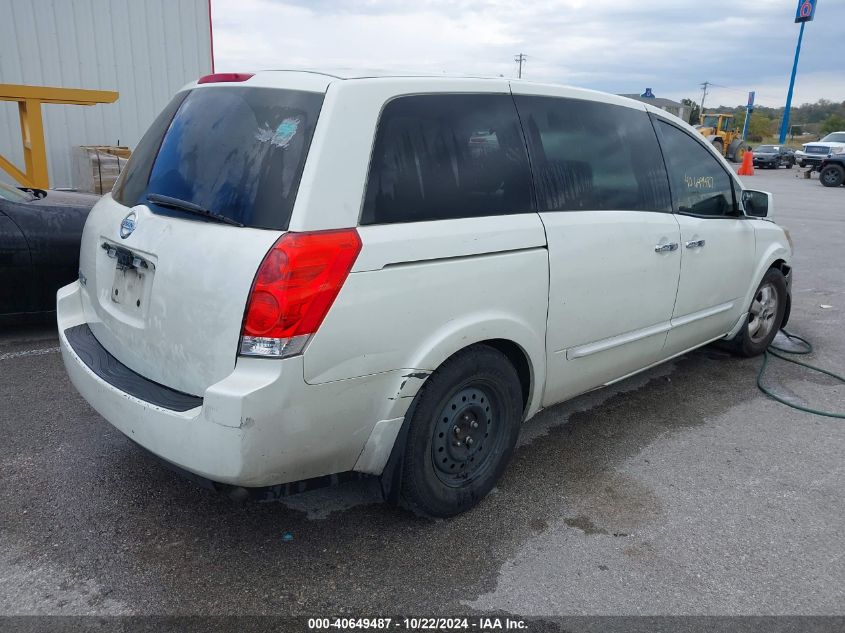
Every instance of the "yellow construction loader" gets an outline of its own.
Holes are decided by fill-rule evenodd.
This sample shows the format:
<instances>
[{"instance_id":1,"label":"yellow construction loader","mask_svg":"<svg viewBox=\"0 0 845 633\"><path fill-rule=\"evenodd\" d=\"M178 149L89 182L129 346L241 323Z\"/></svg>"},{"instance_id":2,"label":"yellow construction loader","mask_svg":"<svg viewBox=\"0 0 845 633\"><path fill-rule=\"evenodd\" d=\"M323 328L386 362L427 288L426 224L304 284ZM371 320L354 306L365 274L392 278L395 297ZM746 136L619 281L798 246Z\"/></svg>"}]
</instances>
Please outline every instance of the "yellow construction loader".
<instances>
[{"instance_id":1,"label":"yellow construction loader","mask_svg":"<svg viewBox=\"0 0 845 633\"><path fill-rule=\"evenodd\" d=\"M722 155L735 162L741 163L747 147L742 138L741 130L737 128L734 114L720 114L701 114L700 119L700 124L695 126L698 131L710 142L711 142Z\"/></svg>"}]
</instances>

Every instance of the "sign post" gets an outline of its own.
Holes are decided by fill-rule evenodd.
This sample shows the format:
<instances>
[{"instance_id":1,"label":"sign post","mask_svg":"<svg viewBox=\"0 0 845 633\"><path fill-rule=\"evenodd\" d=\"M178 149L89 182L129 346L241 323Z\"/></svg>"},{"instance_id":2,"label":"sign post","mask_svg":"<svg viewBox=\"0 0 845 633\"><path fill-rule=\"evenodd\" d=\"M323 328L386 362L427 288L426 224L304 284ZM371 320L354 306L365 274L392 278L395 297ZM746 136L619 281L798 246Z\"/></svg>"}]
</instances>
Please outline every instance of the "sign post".
<instances>
[{"instance_id":1,"label":"sign post","mask_svg":"<svg viewBox=\"0 0 845 633\"><path fill-rule=\"evenodd\" d=\"M745 121L743 126L742 135L742 140L746 142L749 128L750 122L754 107L755 91L750 91L748 94L748 98Z\"/></svg>"},{"instance_id":2,"label":"sign post","mask_svg":"<svg viewBox=\"0 0 845 633\"><path fill-rule=\"evenodd\" d=\"M789 128L789 123L791 104L802 40L806 23L813 20L817 0L799 0L794 22L801 24L790 81L785 108L780 130L779 142L784 144Z\"/></svg>"}]
</instances>

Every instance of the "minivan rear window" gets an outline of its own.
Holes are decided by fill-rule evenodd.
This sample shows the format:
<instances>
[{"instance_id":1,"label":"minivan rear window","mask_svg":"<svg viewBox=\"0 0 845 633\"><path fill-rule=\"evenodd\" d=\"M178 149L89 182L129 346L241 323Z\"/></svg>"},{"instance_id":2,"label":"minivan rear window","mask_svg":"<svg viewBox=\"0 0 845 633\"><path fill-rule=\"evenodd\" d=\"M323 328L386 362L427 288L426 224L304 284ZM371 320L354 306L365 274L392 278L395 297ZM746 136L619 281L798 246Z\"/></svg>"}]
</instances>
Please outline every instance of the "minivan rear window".
<instances>
[{"instance_id":1,"label":"minivan rear window","mask_svg":"<svg viewBox=\"0 0 845 633\"><path fill-rule=\"evenodd\" d=\"M177 199L250 227L283 230L287 229L308 151L323 100L323 94L290 90L228 86L201 88L177 95L156 120L137 146L113 193L115 200L127 206L146 204L154 213L202 221L202 216L152 203L147 198L152 194Z\"/></svg>"}]
</instances>

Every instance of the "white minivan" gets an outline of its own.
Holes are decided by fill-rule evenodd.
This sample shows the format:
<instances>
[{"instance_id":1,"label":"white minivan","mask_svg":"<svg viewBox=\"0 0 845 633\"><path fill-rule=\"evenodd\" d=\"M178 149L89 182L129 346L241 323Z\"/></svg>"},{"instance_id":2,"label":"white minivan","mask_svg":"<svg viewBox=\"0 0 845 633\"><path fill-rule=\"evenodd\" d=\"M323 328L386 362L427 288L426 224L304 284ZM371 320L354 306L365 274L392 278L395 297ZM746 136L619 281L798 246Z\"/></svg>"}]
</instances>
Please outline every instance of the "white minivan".
<instances>
[{"instance_id":1,"label":"white minivan","mask_svg":"<svg viewBox=\"0 0 845 633\"><path fill-rule=\"evenodd\" d=\"M340 76L299 70L209 75L181 90L143 136L113 191L89 215L81 246L79 280L59 290L57 312L63 359L72 382L93 408L128 437L166 461L207 480L241 491L358 473L380 475L386 496L427 515L448 516L468 509L490 491L508 463L522 423L543 409L721 338L745 356L763 352L789 315L792 248L784 231L765 216L772 211L770 194L745 190L725 161L694 129L662 110L610 94L503 79L402 76Z\"/></svg>"}]
</instances>

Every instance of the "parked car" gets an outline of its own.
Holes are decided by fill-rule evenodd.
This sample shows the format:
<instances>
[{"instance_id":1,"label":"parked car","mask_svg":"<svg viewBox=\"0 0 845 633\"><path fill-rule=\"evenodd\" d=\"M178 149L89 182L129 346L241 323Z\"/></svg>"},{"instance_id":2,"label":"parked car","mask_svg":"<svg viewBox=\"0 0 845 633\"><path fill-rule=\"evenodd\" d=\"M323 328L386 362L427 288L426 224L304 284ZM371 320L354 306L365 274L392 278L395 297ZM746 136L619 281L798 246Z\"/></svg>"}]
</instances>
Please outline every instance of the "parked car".
<instances>
[{"instance_id":1,"label":"parked car","mask_svg":"<svg viewBox=\"0 0 845 633\"><path fill-rule=\"evenodd\" d=\"M845 153L838 153L830 156L824 159L819 168L819 180L822 185L829 187L836 187L845 184Z\"/></svg>"},{"instance_id":2,"label":"parked car","mask_svg":"<svg viewBox=\"0 0 845 633\"><path fill-rule=\"evenodd\" d=\"M178 93L140 142L111 194L104 196L89 215L81 246L80 279L58 293L58 320L63 358L73 384L101 415L137 443L192 474L230 486L252 489L353 471L380 476L386 496L427 515L448 516L467 510L492 490L511 457L522 422L543 409L721 338L747 357L763 353L790 312L791 248L784 230L766 218L772 207L770 194L746 190L724 159L694 129L663 110L624 98L585 90L496 79L429 77L347 77L280 71L206 76Z\"/></svg>"},{"instance_id":3,"label":"parked car","mask_svg":"<svg viewBox=\"0 0 845 633\"><path fill-rule=\"evenodd\" d=\"M845 131L839 131L827 135L819 141L803 144L803 150L797 150L795 153L796 161L800 167L811 166L818 167L824 158L832 154L840 154L845 153Z\"/></svg>"},{"instance_id":4,"label":"parked car","mask_svg":"<svg viewBox=\"0 0 845 633\"><path fill-rule=\"evenodd\" d=\"M0 182L0 318L4 321L29 319L52 315L55 310L55 299L57 290L78 278L79 249L83 227L88 213L93 205L99 200L99 196L61 191L17 188Z\"/></svg>"},{"instance_id":5,"label":"parked car","mask_svg":"<svg viewBox=\"0 0 845 633\"><path fill-rule=\"evenodd\" d=\"M767 168L776 168L783 166L791 169L795 162L794 154L784 146L778 145L760 145L753 149L753 163L754 167Z\"/></svg>"}]
</instances>

